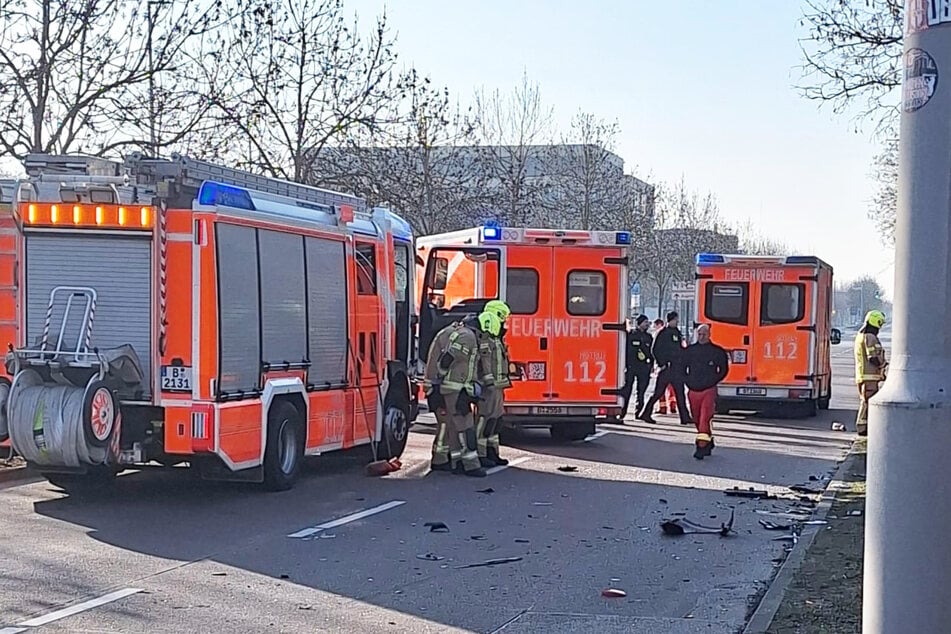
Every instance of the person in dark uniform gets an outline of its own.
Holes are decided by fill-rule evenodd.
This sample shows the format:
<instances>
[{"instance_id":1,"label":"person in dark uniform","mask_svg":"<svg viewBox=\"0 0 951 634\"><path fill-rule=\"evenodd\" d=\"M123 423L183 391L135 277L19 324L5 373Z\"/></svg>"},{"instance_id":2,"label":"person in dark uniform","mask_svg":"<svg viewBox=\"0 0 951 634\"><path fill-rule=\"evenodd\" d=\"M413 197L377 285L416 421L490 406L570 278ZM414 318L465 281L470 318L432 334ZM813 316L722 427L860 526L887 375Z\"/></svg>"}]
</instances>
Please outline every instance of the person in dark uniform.
<instances>
[{"instance_id":1,"label":"person in dark uniform","mask_svg":"<svg viewBox=\"0 0 951 634\"><path fill-rule=\"evenodd\" d=\"M620 420L623 421L627 414L634 387L636 382L635 413L639 413L643 407L645 394L650 380L654 362L652 354L653 337L648 331L651 324L649 318L642 314L636 318L634 327L627 332L626 351L626 366L625 381L622 391L624 402Z\"/></svg>"},{"instance_id":2,"label":"person in dark uniform","mask_svg":"<svg viewBox=\"0 0 951 634\"><path fill-rule=\"evenodd\" d=\"M654 359L660 369L656 381L654 393L639 413L638 419L651 424L656 423L651 414L654 404L663 397L668 386L672 386L675 393L681 424L686 425L692 424L687 408L684 389L682 334L679 329L679 316L677 312L672 311L667 314L667 326L655 335L652 351Z\"/></svg>"}]
</instances>

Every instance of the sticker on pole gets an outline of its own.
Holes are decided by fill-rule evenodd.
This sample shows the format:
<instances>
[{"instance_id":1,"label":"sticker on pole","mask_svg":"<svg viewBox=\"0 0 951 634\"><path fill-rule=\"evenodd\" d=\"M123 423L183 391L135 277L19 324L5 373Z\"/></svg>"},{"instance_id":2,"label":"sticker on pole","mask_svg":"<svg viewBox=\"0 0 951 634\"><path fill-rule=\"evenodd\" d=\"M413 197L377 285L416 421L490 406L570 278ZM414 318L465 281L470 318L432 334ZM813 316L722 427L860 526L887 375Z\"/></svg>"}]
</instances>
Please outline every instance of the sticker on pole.
<instances>
[{"instance_id":1,"label":"sticker on pole","mask_svg":"<svg viewBox=\"0 0 951 634\"><path fill-rule=\"evenodd\" d=\"M937 86L939 75L936 62L930 54L920 48L911 48L905 53L902 106L904 111L908 113L914 112L925 106L933 96Z\"/></svg>"}]
</instances>

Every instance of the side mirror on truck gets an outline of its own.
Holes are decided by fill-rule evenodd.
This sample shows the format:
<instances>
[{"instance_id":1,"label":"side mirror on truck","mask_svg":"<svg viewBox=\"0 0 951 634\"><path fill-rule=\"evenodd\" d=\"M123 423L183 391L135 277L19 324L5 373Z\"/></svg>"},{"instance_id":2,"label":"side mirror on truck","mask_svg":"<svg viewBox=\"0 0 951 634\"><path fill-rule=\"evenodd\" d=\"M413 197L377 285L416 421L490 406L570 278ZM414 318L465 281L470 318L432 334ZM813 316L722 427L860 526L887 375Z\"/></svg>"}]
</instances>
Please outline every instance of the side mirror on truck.
<instances>
[{"instance_id":1,"label":"side mirror on truck","mask_svg":"<svg viewBox=\"0 0 951 634\"><path fill-rule=\"evenodd\" d=\"M836 328L832 328L830 335L830 343L833 345L837 345L841 343L842 339L842 334L840 330Z\"/></svg>"}]
</instances>

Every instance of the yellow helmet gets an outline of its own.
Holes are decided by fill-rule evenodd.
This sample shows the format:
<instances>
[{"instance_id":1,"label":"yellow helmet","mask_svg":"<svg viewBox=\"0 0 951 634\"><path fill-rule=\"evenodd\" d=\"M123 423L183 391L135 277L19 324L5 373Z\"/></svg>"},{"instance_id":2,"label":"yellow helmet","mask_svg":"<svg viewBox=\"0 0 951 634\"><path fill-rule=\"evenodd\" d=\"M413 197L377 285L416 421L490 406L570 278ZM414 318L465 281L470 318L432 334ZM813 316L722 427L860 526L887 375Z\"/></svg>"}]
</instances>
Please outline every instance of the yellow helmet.
<instances>
[{"instance_id":1,"label":"yellow helmet","mask_svg":"<svg viewBox=\"0 0 951 634\"><path fill-rule=\"evenodd\" d=\"M495 299L488 302L487 303L484 310L495 313L502 322L506 321L511 313L509 306L503 301Z\"/></svg>"},{"instance_id":2,"label":"yellow helmet","mask_svg":"<svg viewBox=\"0 0 951 634\"><path fill-rule=\"evenodd\" d=\"M870 310L865 317L865 323L877 328L882 328L886 321L886 316L881 310Z\"/></svg>"},{"instance_id":3,"label":"yellow helmet","mask_svg":"<svg viewBox=\"0 0 951 634\"><path fill-rule=\"evenodd\" d=\"M501 331L502 322L498 315L494 312L486 310L479 314L478 318L481 329L493 336L498 337Z\"/></svg>"}]
</instances>

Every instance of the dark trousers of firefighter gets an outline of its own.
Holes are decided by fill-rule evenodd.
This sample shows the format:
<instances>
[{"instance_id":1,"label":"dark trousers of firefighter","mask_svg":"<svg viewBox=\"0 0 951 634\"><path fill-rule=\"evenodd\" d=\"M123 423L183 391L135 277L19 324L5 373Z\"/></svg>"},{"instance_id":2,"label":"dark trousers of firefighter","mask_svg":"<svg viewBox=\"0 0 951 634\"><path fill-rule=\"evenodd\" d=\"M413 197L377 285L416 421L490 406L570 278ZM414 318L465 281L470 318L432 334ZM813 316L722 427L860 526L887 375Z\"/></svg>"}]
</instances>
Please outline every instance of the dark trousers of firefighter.
<instances>
[{"instance_id":1,"label":"dark trousers of firefighter","mask_svg":"<svg viewBox=\"0 0 951 634\"><path fill-rule=\"evenodd\" d=\"M622 388L623 406L621 417L622 421L628 413L632 394L636 394L635 401L635 413L640 413L643 407L646 393L651 377L651 367L647 364L640 364L626 370L625 377L625 382Z\"/></svg>"},{"instance_id":2,"label":"dark trousers of firefighter","mask_svg":"<svg viewBox=\"0 0 951 634\"><path fill-rule=\"evenodd\" d=\"M697 440L701 445L709 442L713 437L711 422L716 410L717 389L715 386L704 390L697 391L691 390L688 393L690 408L692 414L697 428Z\"/></svg>"},{"instance_id":3,"label":"dark trousers of firefighter","mask_svg":"<svg viewBox=\"0 0 951 634\"><path fill-rule=\"evenodd\" d=\"M494 450L497 457L500 443L499 435L503 410L504 391L493 386L485 388L478 406L478 417L476 425L478 444L478 455L483 458L489 457L490 450Z\"/></svg>"},{"instance_id":4,"label":"dark trousers of firefighter","mask_svg":"<svg viewBox=\"0 0 951 634\"><path fill-rule=\"evenodd\" d=\"M669 366L659 371L657 377L654 392L650 399L643 409L643 413L650 414L657 401L664 397L666 391L669 386L673 388L675 395L681 422L688 422L690 419L690 415L687 409L684 388L684 384L682 374L675 368Z\"/></svg>"},{"instance_id":5,"label":"dark trousers of firefighter","mask_svg":"<svg viewBox=\"0 0 951 634\"><path fill-rule=\"evenodd\" d=\"M432 466L445 465L448 461L454 469L460 462L466 471L480 468L476 437L472 411L467 398L455 392L444 392L445 409L440 408L436 409L437 428L432 451Z\"/></svg>"},{"instance_id":6,"label":"dark trousers of firefighter","mask_svg":"<svg viewBox=\"0 0 951 634\"><path fill-rule=\"evenodd\" d=\"M860 400L856 421L857 431L864 432L867 428L868 411L869 399L875 395L879 390L879 382L875 381L864 381L858 385Z\"/></svg>"}]
</instances>

